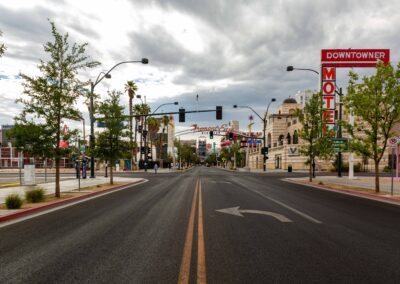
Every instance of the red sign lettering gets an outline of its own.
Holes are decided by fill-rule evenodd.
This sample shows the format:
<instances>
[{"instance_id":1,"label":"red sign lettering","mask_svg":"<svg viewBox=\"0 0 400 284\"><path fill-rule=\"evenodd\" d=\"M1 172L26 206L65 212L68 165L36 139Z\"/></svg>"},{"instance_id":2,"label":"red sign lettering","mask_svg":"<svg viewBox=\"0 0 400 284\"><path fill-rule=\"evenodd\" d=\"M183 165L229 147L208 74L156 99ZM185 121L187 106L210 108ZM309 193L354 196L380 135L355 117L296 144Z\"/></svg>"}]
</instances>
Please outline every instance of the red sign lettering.
<instances>
[{"instance_id":1,"label":"red sign lettering","mask_svg":"<svg viewBox=\"0 0 400 284\"><path fill-rule=\"evenodd\" d=\"M377 62L381 61L387 65L390 61L390 49L327 49L325 50L321 50L321 60L322 66L339 67L376 67Z\"/></svg>"},{"instance_id":2,"label":"red sign lettering","mask_svg":"<svg viewBox=\"0 0 400 284\"><path fill-rule=\"evenodd\" d=\"M322 80L336 80L336 68L332 67L322 67Z\"/></svg>"},{"instance_id":3,"label":"red sign lettering","mask_svg":"<svg viewBox=\"0 0 400 284\"><path fill-rule=\"evenodd\" d=\"M334 110L324 110L323 113L323 121L327 124L334 124Z\"/></svg>"},{"instance_id":4,"label":"red sign lettering","mask_svg":"<svg viewBox=\"0 0 400 284\"><path fill-rule=\"evenodd\" d=\"M328 109L335 109L335 100L334 102L335 97L333 96L323 96L323 108Z\"/></svg>"},{"instance_id":5,"label":"red sign lettering","mask_svg":"<svg viewBox=\"0 0 400 284\"><path fill-rule=\"evenodd\" d=\"M334 82L327 81L323 81L322 84L323 95L331 95L333 94L335 90L335 86Z\"/></svg>"}]
</instances>

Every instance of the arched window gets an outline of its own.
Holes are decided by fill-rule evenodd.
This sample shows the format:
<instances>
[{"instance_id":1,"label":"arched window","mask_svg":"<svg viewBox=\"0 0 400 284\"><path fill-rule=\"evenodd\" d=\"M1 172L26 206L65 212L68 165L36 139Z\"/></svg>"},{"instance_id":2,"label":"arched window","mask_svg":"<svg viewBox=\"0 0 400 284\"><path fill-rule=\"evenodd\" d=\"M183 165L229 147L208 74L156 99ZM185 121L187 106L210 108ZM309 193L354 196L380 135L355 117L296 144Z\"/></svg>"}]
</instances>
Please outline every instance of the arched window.
<instances>
[{"instance_id":1,"label":"arched window","mask_svg":"<svg viewBox=\"0 0 400 284\"><path fill-rule=\"evenodd\" d=\"M297 130L295 130L293 136L293 144L298 144L298 135Z\"/></svg>"},{"instance_id":2,"label":"arched window","mask_svg":"<svg viewBox=\"0 0 400 284\"><path fill-rule=\"evenodd\" d=\"M278 139L278 145L281 146L283 145L284 137L284 135L280 135Z\"/></svg>"},{"instance_id":3,"label":"arched window","mask_svg":"<svg viewBox=\"0 0 400 284\"><path fill-rule=\"evenodd\" d=\"M290 133L287 133L287 138L286 136L287 142L287 144L291 144L291 137Z\"/></svg>"},{"instance_id":4,"label":"arched window","mask_svg":"<svg viewBox=\"0 0 400 284\"><path fill-rule=\"evenodd\" d=\"M268 133L267 140L267 147L271 148L271 142L272 138L271 137L271 133Z\"/></svg>"}]
</instances>

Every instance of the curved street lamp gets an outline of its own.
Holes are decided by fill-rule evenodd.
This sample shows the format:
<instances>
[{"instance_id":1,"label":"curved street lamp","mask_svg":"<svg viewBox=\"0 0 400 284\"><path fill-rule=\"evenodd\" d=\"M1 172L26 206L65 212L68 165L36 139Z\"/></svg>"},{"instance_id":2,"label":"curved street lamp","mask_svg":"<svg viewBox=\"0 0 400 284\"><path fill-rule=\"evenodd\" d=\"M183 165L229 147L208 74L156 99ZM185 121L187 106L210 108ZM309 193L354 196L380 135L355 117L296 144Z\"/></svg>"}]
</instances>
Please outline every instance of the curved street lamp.
<instances>
[{"instance_id":1,"label":"curved street lamp","mask_svg":"<svg viewBox=\"0 0 400 284\"><path fill-rule=\"evenodd\" d=\"M130 63L137 63L148 64L149 60L146 58L142 58L141 60L123 61L116 64L110 69L106 72L100 72L97 77L95 81L96 82L90 82L91 87L90 94L90 125L91 129L90 136L91 161L91 165L90 178L94 178L95 177L94 172L95 164L94 153L93 155L95 145L94 126L94 120L95 122L94 113L94 99L93 99L95 87L105 78L109 79L111 76L110 72L118 66L123 64Z\"/></svg>"},{"instance_id":2,"label":"curved street lamp","mask_svg":"<svg viewBox=\"0 0 400 284\"><path fill-rule=\"evenodd\" d=\"M263 152L262 150L263 156L263 170L265 173L266 169L266 162L267 158L266 147L266 131L267 119L269 108L272 102L275 102L276 100L275 98L271 98L270 102L268 104L267 109L265 113L264 118L259 115L254 109L249 106L239 106L235 105L232 107L237 108L247 108L249 109L260 118L263 123Z\"/></svg>"},{"instance_id":3,"label":"curved street lamp","mask_svg":"<svg viewBox=\"0 0 400 284\"><path fill-rule=\"evenodd\" d=\"M287 66L286 71L290 72L291 71L297 70L310 71L315 73L319 75L319 72L313 69L305 68L295 68L292 66Z\"/></svg>"},{"instance_id":4,"label":"curved street lamp","mask_svg":"<svg viewBox=\"0 0 400 284\"><path fill-rule=\"evenodd\" d=\"M160 105L155 109L157 110L155 110L150 114L152 115L156 113L156 111L163 106L170 105L177 105L180 103L178 102L174 102L172 103L165 103Z\"/></svg>"}]
</instances>

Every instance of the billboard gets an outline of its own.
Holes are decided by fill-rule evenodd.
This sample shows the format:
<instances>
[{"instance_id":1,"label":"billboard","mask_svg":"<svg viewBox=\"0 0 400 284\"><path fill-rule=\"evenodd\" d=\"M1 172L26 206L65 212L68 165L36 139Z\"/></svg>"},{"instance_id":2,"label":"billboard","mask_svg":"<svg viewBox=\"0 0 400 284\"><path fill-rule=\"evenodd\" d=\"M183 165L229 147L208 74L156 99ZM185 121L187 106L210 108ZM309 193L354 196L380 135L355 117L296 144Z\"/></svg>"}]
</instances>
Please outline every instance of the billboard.
<instances>
[{"instance_id":1,"label":"billboard","mask_svg":"<svg viewBox=\"0 0 400 284\"><path fill-rule=\"evenodd\" d=\"M390 61L390 49L322 49L321 52L321 62L322 66L339 67L376 67L377 62L381 61L387 65Z\"/></svg>"}]
</instances>

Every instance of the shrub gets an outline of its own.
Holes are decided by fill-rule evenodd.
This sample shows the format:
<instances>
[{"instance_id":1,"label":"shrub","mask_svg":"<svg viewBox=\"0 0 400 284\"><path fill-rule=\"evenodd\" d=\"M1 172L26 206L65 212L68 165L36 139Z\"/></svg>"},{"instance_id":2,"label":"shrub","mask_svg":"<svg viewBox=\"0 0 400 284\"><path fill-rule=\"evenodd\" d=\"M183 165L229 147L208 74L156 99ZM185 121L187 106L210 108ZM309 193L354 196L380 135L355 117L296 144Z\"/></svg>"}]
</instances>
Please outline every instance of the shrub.
<instances>
[{"instance_id":1,"label":"shrub","mask_svg":"<svg viewBox=\"0 0 400 284\"><path fill-rule=\"evenodd\" d=\"M5 202L7 208L10 209L18 209L20 208L22 204L22 200L20 196L17 194L11 194L7 196Z\"/></svg>"},{"instance_id":2,"label":"shrub","mask_svg":"<svg viewBox=\"0 0 400 284\"><path fill-rule=\"evenodd\" d=\"M44 201L44 197L45 191L41 188L35 188L37 189L33 189L26 191L25 195L26 201L31 203L35 203L39 202Z\"/></svg>"}]
</instances>

